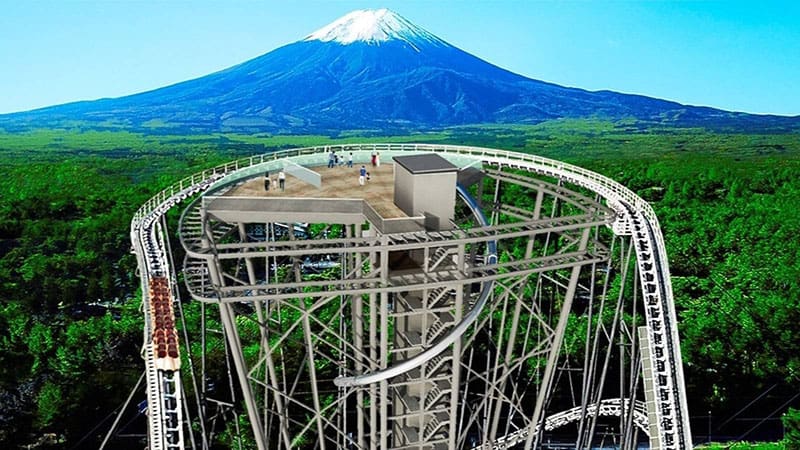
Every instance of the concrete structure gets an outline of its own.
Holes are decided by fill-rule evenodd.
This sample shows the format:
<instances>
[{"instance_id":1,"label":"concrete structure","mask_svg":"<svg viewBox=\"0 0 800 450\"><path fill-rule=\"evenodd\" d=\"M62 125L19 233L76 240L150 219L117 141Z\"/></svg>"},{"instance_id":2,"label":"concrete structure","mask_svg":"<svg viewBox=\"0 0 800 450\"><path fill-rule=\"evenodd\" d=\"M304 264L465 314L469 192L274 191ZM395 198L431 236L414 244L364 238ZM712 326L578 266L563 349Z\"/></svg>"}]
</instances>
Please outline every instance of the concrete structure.
<instances>
[{"instance_id":1,"label":"concrete structure","mask_svg":"<svg viewBox=\"0 0 800 450\"><path fill-rule=\"evenodd\" d=\"M147 202L132 221L132 237L143 274L158 273L175 281L168 244L164 212L189 196L203 193L185 209L178 226L186 256L181 268L191 298L217 310L242 401L258 448L431 449L540 448L559 427L578 449L600 444L600 431L614 430L616 444L627 450L647 439L652 449L686 449L692 446L668 265L658 221L648 204L613 180L565 163L523 154L473 147L397 144L336 146L337 152L353 152L359 165L379 151L385 161L435 152L458 170L447 170L455 206L437 210L458 227L433 230L416 207L417 196L404 205L410 215L385 200L394 198L395 178L363 186L354 183L354 168L317 169L325 164L329 146L244 158L177 183ZM206 387L205 358L187 374L200 370L200 383L194 378L197 408L184 407L180 421L196 417L200 432L184 427L183 435L204 442L214 432L209 407L239 408L217 399ZM171 400L181 383L158 383L159 377L175 381L177 371L153 370L150 443L162 443L171 439L159 426L178 406ZM287 158L320 174L320 186L289 179L286 191L263 191L263 172L283 167ZM582 348L565 347L576 324L584 330ZM375 181L393 171L392 163L376 168ZM475 183L468 189L455 185L456 177ZM257 226L263 231L257 239L247 229ZM144 355L148 362L153 350L146 341ZM398 184L417 188L417 179ZM200 349L210 338L203 329Z\"/></svg>"},{"instance_id":2,"label":"concrete structure","mask_svg":"<svg viewBox=\"0 0 800 450\"><path fill-rule=\"evenodd\" d=\"M395 157L394 190L394 203L409 216L417 216L422 215L426 217L427 228L432 230L451 229L454 216L456 193L456 183L458 168L439 155L434 153Z\"/></svg>"}]
</instances>

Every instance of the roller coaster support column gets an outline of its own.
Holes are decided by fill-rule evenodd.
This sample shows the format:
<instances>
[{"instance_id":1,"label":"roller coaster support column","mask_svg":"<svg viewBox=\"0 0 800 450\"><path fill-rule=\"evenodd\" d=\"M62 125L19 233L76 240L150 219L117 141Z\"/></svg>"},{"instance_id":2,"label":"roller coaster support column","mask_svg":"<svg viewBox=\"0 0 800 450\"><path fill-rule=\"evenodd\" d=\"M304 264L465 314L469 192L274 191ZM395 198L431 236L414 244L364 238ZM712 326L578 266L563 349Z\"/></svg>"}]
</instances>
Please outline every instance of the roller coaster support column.
<instances>
[{"instance_id":1,"label":"roller coaster support column","mask_svg":"<svg viewBox=\"0 0 800 450\"><path fill-rule=\"evenodd\" d=\"M247 377L248 372L245 363L235 322L233 318L232 306L227 303L220 303L220 314L225 332L231 351L231 355L234 361L248 413L257 446L259 450L266 450L266 442L258 413L258 408L255 402L251 387Z\"/></svg>"},{"instance_id":2,"label":"roller coaster support column","mask_svg":"<svg viewBox=\"0 0 800 450\"><path fill-rule=\"evenodd\" d=\"M232 358L236 367L237 375L239 379L249 418L257 446L259 450L266 450L266 441L263 432L263 428L258 413L258 408L249 382L247 376L248 371L245 363L243 354L231 304L219 301L220 316L225 335L229 345ZM218 266L219 262L215 254L213 259L209 260L207 265L210 277L215 285L220 286L224 286L224 281Z\"/></svg>"},{"instance_id":3,"label":"roller coaster support column","mask_svg":"<svg viewBox=\"0 0 800 450\"><path fill-rule=\"evenodd\" d=\"M553 336L553 341L537 398L535 407L524 448L528 450L540 447L540 435L544 430L544 418L543 413L545 405L548 399L553 378L571 309L572 302L577 288L582 265L576 265L572 270L557 326ZM583 230L579 246L579 251L586 251L590 235L590 227Z\"/></svg>"},{"instance_id":4,"label":"roller coaster support column","mask_svg":"<svg viewBox=\"0 0 800 450\"><path fill-rule=\"evenodd\" d=\"M259 409L255 401L255 397L248 379L248 371L245 363L240 340L231 304L219 301L220 316L224 332L229 345L231 355L235 365L246 407L258 450L266 450L266 442L262 425L258 413ZM224 279L218 258L216 254L216 249L211 246L214 240L211 230L207 223L208 217L204 209L201 211L203 235L203 247L211 249L213 256L205 261L210 278L215 286L225 287Z\"/></svg>"}]
</instances>

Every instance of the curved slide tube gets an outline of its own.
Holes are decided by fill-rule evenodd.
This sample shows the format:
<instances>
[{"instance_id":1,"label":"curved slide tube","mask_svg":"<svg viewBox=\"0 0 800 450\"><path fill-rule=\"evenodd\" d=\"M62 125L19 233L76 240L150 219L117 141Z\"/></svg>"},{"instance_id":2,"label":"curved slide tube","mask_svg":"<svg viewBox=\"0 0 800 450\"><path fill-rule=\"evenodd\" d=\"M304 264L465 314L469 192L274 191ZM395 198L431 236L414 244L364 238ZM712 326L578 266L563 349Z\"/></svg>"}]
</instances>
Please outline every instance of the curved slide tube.
<instances>
[{"instance_id":1,"label":"curved slide tube","mask_svg":"<svg viewBox=\"0 0 800 450\"><path fill-rule=\"evenodd\" d=\"M415 356L382 370L355 376L341 376L334 379L334 385L342 387L362 386L386 380L402 374L420 366L434 358L455 342L478 317L480 312L488 301L494 284L492 281L485 281L480 296L475 305L463 319L452 329L450 333L438 340L434 345ZM472 211L481 226L486 227L489 223L476 201L472 198L463 186L457 183L457 192ZM489 265L497 262L496 241L489 241L486 261Z\"/></svg>"}]
</instances>

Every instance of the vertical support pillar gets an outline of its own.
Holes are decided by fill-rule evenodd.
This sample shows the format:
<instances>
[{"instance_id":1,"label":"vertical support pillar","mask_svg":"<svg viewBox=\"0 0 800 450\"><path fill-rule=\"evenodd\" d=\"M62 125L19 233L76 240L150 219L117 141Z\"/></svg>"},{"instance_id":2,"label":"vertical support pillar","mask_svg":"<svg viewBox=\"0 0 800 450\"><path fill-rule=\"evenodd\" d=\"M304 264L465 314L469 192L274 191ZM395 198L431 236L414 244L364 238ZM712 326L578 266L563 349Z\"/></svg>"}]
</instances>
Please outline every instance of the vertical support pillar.
<instances>
[{"instance_id":1,"label":"vertical support pillar","mask_svg":"<svg viewBox=\"0 0 800 450\"><path fill-rule=\"evenodd\" d=\"M533 220L538 220L541 216L541 211L543 200L544 192L541 190L539 190L536 197L533 214Z\"/></svg>"},{"instance_id":2,"label":"vertical support pillar","mask_svg":"<svg viewBox=\"0 0 800 450\"><path fill-rule=\"evenodd\" d=\"M353 297L352 302L352 323L354 344L357 354L355 354L355 373L359 374L364 373L364 363L363 359L364 341L363 297L359 294ZM360 449L366 448L365 437L365 425L364 396L365 390L359 386L356 393L356 430L357 434L356 443ZM355 253L355 261L354 276L359 279L363 276L362 272L363 262L361 253ZM360 224L354 226L354 236L358 238L362 237L362 229Z\"/></svg>"},{"instance_id":3,"label":"vertical support pillar","mask_svg":"<svg viewBox=\"0 0 800 450\"><path fill-rule=\"evenodd\" d=\"M248 415L257 445L259 450L266 450L266 442L258 411L254 396L247 375L248 371L245 363L240 340L236 326L232 309L230 304L219 302L220 314L224 332L229 345L236 369L246 406ZM221 275L221 270L218 265L219 259L215 258L208 260L209 275L214 286L224 286L223 278Z\"/></svg>"},{"instance_id":4,"label":"vertical support pillar","mask_svg":"<svg viewBox=\"0 0 800 450\"><path fill-rule=\"evenodd\" d=\"M454 342L452 350L452 373L450 390L451 394L450 402L448 442L448 448L452 449L456 449L458 432L457 421L459 405L460 401L459 394L462 346L462 337ZM460 323L463 315L464 293L465 287L463 285L456 289L454 323ZM466 268L466 254L464 244L460 244L458 248L457 259L457 269L463 273Z\"/></svg>"},{"instance_id":5,"label":"vertical support pillar","mask_svg":"<svg viewBox=\"0 0 800 450\"><path fill-rule=\"evenodd\" d=\"M389 329L388 292L384 290L380 294L380 347L379 354L380 362L379 367L384 370L388 365L389 361ZM380 417L379 421L380 437L380 449L388 449L388 405L389 401L388 388L388 380L382 380L380 383ZM382 286L388 286L389 263L388 244L386 237L382 235L380 259L382 264L381 279Z\"/></svg>"},{"instance_id":6,"label":"vertical support pillar","mask_svg":"<svg viewBox=\"0 0 800 450\"><path fill-rule=\"evenodd\" d=\"M369 342L370 370L374 371L379 369L378 359L378 352L377 323L378 319L377 302L376 293L369 293ZM378 390L374 383L369 386L370 414L370 446L371 450L375 450L379 449L378 442L379 437L378 434L380 427L378 423ZM373 276L376 270L386 271L387 260L380 261L381 265L379 270L377 266L378 262L378 255L374 251L370 253L371 271Z\"/></svg>"},{"instance_id":7,"label":"vertical support pillar","mask_svg":"<svg viewBox=\"0 0 800 450\"><path fill-rule=\"evenodd\" d=\"M224 326L225 334L228 340L234 362L247 409L248 415L257 445L259 450L266 450L266 442L258 413L258 409L247 375L247 369L234 319L231 305L226 303L220 303L220 315Z\"/></svg>"},{"instance_id":8,"label":"vertical support pillar","mask_svg":"<svg viewBox=\"0 0 800 450\"><path fill-rule=\"evenodd\" d=\"M300 301L303 306L303 316L302 320L305 340L305 344L307 349L308 365L311 385L313 404L316 413L316 417L318 436L319 450L326 450L324 427L319 396L314 355L314 345L311 337L312 333L308 316L308 312L305 307L304 300L300 298Z\"/></svg>"},{"instance_id":9,"label":"vertical support pillar","mask_svg":"<svg viewBox=\"0 0 800 450\"><path fill-rule=\"evenodd\" d=\"M257 320L259 324L260 344L260 348L261 352L268 351L269 347L266 331L268 318L265 316L261 301L254 302ZM254 265L251 258L245 256L245 264L248 277L248 282L252 285L257 285L257 279ZM263 390L263 417L267 418L268 405L270 392L265 386ZM246 242L247 238L245 224L239 221L238 228L241 242ZM267 434L267 424L264 424L264 433ZM267 374L265 370L265 379Z\"/></svg>"},{"instance_id":10,"label":"vertical support pillar","mask_svg":"<svg viewBox=\"0 0 800 450\"><path fill-rule=\"evenodd\" d=\"M545 403L548 398L554 375L570 312L582 266L578 265L572 268L564 300L558 322L554 333L550 352L537 398L533 416L529 426L528 435L524 446L525 450L529 450L540 446L539 438L543 427L544 417L543 413ZM587 247L590 232L590 228L585 228L582 233L578 251L584 251Z\"/></svg>"},{"instance_id":11,"label":"vertical support pillar","mask_svg":"<svg viewBox=\"0 0 800 450\"><path fill-rule=\"evenodd\" d=\"M492 209L491 220L490 224L493 225L499 223L499 214L498 207L500 203L501 187L501 182L499 178L495 180L495 188L494 192Z\"/></svg>"}]
</instances>

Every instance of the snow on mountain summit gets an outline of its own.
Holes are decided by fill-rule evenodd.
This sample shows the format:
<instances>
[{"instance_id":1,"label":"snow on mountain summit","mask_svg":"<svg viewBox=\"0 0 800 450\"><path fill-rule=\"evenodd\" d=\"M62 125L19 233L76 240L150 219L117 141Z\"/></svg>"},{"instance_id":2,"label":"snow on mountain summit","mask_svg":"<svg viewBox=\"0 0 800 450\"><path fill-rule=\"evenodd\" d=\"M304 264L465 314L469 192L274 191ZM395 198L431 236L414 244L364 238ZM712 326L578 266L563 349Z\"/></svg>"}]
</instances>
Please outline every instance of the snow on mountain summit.
<instances>
[{"instance_id":1,"label":"snow on mountain summit","mask_svg":"<svg viewBox=\"0 0 800 450\"><path fill-rule=\"evenodd\" d=\"M307 36L304 40L308 41L317 40L325 42L335 42L346 45L356 42L363 42L375 44L395 39L404 41L417 50L420 44L448 45L446 43L434 35L419 27L393 11L386 9L360 10L353 11Z\"/></svg>"}]
</instances>

